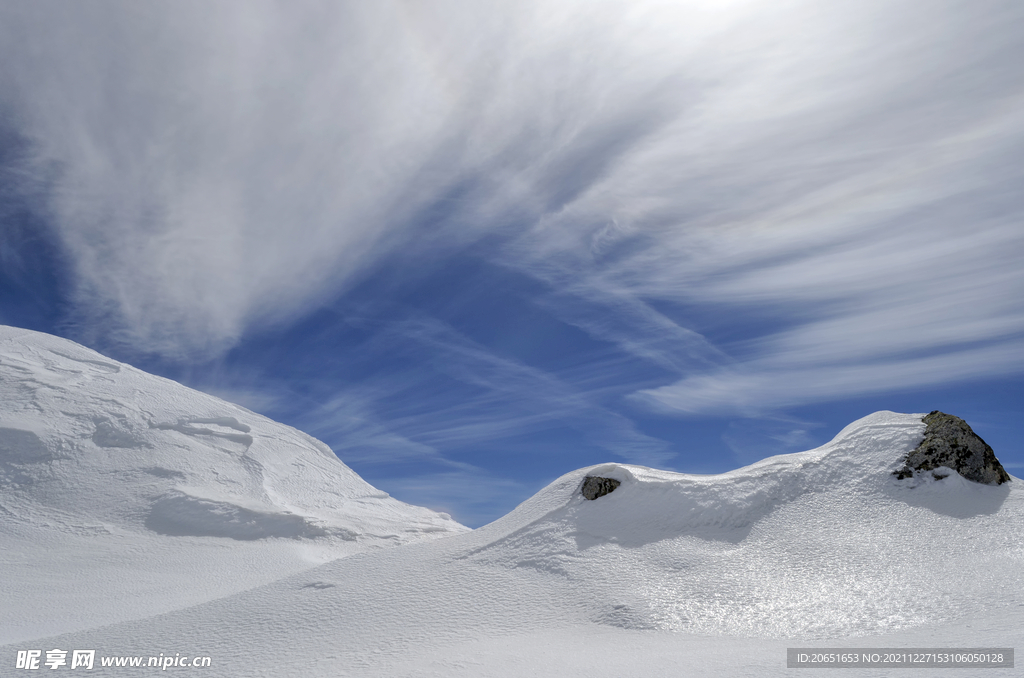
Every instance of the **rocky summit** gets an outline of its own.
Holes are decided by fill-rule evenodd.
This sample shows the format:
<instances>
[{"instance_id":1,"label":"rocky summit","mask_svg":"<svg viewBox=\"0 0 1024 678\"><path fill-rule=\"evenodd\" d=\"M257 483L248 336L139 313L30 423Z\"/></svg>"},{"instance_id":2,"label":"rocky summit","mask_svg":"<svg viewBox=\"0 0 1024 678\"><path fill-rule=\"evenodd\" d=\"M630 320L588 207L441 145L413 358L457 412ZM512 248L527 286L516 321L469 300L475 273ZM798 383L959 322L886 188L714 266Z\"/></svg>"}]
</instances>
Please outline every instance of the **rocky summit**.
<instances>
[{"instance_id":1,"label":"rocky summit","mask_svg":"<svg viewBox=\"0 0 1024 678\"><path fill-rule=\"evenodd\" d=\"M946 467L954 470L966 479L983 484L998 485L1010 481L1010 477L996 457L993 450L981 437L977 435L963 419L935 410L921 419L926 425L924 438L917 448L907 455L904 466L892 473L902 480L919 473Z\"/></svg>"}]
</instances>

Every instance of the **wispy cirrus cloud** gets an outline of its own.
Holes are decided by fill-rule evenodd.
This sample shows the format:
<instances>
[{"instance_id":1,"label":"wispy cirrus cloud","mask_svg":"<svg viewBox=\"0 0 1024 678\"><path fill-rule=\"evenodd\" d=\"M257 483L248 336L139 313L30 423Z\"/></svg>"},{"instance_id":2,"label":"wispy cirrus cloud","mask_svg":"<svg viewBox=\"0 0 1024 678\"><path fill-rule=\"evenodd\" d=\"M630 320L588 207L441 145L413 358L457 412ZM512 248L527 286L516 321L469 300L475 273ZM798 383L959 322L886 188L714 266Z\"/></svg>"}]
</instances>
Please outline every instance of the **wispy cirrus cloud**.
<instances>
[{"instance_id":1,"label":"wispy cirrus cloud","mask_svg":"<svg viewBox=\"0 0 1024 678\"><path fill-rule=\"evenodd\" d=\"M874 390L913 387L1023 369L1011 351L1024 333L1021 174L1024 134L1020 3L991 2L983 13L970 3L858 2L633 2L575 3L168 3L10 4L0 9L0 96L11 126L32 145L33 155L18 166L49 181L46 210L75 271L74 315L83 332L173 356L222 353L255 328L291 321L337 295L392 252L403 252L413 263L487 237L501 243L482 254L547 285L537 301L555 317L666 371L668 385L638 388L639 400L686 412L757 409ZM583 407L573 392L412 325L407 330L453 362L451 378L555 393L537 410L519 405L520 423ZM468 420L451 426L448 436L472 438L488 425Z\"/></svg>"},{"instance_id":2,"label":"wispy cirrus cloud","mask_svg":"<svg viewBox=\"0 0 1024 678\"><path fill-rule=\"evenodd\" d=\"M466 216L456 229L432 223L442 241L463 241L509 220L503 209L514 199L526 213L566 199L589 183L588 174L634 143L656 111L612 95L601 73L643 26L617 26L626 8L610 6L581 19L575 6L444 3L427 7L404 3L260 2L233 4L104 2L70 7L50 2L5 6L2 10L3 103L10 122L34 150L25 167L52 182L45 208L75 268L75 311L84 331L150 347L157 354L215 354L231 348L248 329L298 317L341 290L382 255L411 241L430 242L410 231L420 211L437 205L471 177L481 189L459 208ZM630 98L650 94L659 75L638 64L613 90ZM480 216L493 218L473 228L463 227Z\"/></svg>"},{"instance_id":3,"label":"wispy cirrus cloud","mask_svg":"<svg viewBox=\"0 0 1024 678\"><path fill-rule=\"evenodd\" d=\"M1006 66L1023 47L1004 30L983 19L971 29L954 25L955 7L944 5L945 14L926 17L923 33L895 34L874 54L846 40L838 63L810 64L801 72L818 85L801 89L797 106L784 78L778 92L765 92L758 112L737 114L730 101L710 101L701 125L683 115L663 136L665 144L640 150L567 208L544 217L515 247L534 274L550 281L572 272L581 287L661 305L680 306L673 321L694 326L728 357L711 366L690 363L685 377L663 387L638 391L635 398L668 412L757 414L779 408L860 394L913 389L1022 372L1018 347L1024 334L1024 273L1018 263L1024 251L1024 208L1014 187L1021 183L1024 128L1017 113L1024 85ZM876 17L893 30L905 17L885 11ZM993 42L981 45L970 37L984 25ZM1012 10L1003 19L1020 26L1021 12ZM876 40L885 32L881 25L870 27Z\"/></svg>"},{"instance_id":4,"label":"wispy cirrus cloud","mask_svg":"<svg viewBox=\"0 0 1024 678\"><path fill-rule=\"evenodd\" d=\"M854 397L888 391L903 391L1017 373L1024 370L1024 358L1020 355L1019 340L984 347L952 351L937 355L886 360L878 359L841 362L838 355L835 363L775 366L772 356L745 364L737 369L699 374L659 388L637 391L632 397L665 411L689 413L736 413L748 416L761 416L766 412L815 401Z\"/></svg>"},{"instance_id":5,"label":"wispy cirrus cloud","mask_svg":"<svg viewBox=\"0 0 1024 678\"><path fill-rule=\"evenodd\" d=\"M307 415L310 428L319 432L343 459L364 464L395 464L406 460L465 471L471 468L441 451L470 448L561 427L573 428L588 444L631 463L663 464L675 455L667 442L642 433L630 419L607 404L629 387L616 380L614 390L587 382L586 375L577 371L566 378L495 353L434 318L418 317L389 322L375 337L377 342L428 355L427 365L392 376L374 377L368 384L339 390L339 394ZM607 365L596 368L606 377ZM437 385L445 378L453 383Z\"/></svg>"}]
</instances>

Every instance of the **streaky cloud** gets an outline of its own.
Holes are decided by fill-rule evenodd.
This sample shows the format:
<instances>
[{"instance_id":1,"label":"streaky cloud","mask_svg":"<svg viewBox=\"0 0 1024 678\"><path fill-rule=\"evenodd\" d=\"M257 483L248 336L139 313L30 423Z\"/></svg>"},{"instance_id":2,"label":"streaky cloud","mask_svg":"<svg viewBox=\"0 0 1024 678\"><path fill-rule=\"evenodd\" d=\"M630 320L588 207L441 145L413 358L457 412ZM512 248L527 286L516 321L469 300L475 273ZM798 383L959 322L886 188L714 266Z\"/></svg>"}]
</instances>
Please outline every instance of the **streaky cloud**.
<instances>
[{"instance_id":1,"label":"streaky cloud","mask_svg":"<svg viewBox=\"0 0 1024 678\"><path fill-rule=\"evenodd\" d=\"M738 413L748 416L761 416L774 410L824 399L834 399L890 391L903 391L1020 372L1024 367L1019 340L922 357L794 367L790 365L776 367L768 360L741 365L736 368L691 376L678 382L658 388L637 391L631 397L661 410L688 413Z\"/></svg>"},{"instance_id":2,"label":"streaky cloud","mask_svg":"<svg viewBox=\"0 0 1024 678\"><path fill-rule=\"evenodd\" d=\"M393 324L390 330L402 338L428 348L436 370L475 389L475 393L461 397L448 408L436 403L425 411L419 391L414 392L410 415L404 417L397 411L389 419L389 425L431 445L449 447L505 437L562 423L576 429L592 444L630 461L662 464L674 456L667 442L642 433L629 418L606 405L607 394L586 384L579 385L556 374L498 355L435 318L416 317Z\"/></svg>"},{"instance_id":3,"label":"streaky cloud","mask_svg":"<svg viewBox=\"0 0 1024 678\"><path fill-rule=\"evenodd\" d=\"M75 269L74 320L83 336L134 345L171 357L221 354L256 329L294 321L345 291L383 259L399 251L412 263L432 260L439 251L496 239L484 256L540 280L550 291L541 301L555 317L666 370L677 383L639 390L634 400L681 411L751 409L886 388L907 388L1023 369L1012 353L1024 328L1021 218L1024 84L1020 81L1022 6L1016 2L969 4L894 2L768 2L435 3L260 3L9 4L0 9L0 103L33 152L18 170L52 180L44 206ZM452 376L470 382L546 383L412 325L408 332L473 369ZM663 305L715 310L732 332L714 332ZM955 368L932 373L936 352L948 355ZM476 422L451 427L467 436Z\"/></svg>"}]
</instances>

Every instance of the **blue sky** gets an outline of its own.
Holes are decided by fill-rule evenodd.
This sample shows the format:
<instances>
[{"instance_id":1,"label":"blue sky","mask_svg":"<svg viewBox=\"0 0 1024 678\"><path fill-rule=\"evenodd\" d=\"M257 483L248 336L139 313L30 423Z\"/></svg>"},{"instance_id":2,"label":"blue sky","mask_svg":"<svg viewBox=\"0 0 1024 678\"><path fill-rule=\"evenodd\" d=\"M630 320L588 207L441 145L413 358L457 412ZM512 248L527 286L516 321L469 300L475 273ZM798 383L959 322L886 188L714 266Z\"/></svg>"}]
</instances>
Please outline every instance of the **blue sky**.
<instances>
[{"instance_id":1,"label":"blue sky","mask_svg":"<svg viewBox=\"0 0 1024 678\"><path fill-rule=\"evenodd\" d=\"M876 410L952 412L969 420L1016 476L1024 466L1018 431L1024 397L1024 70L1024 9L1019 3L907 2L605 2L272 3L0 3L0 322L58 334L296 426L326 441L356 472L400 499L445 510L472 527L497 518L564 471L617 460L694 473L722 472L767 456L818 446L851 421Z\"/></svg>"}]
</instances>

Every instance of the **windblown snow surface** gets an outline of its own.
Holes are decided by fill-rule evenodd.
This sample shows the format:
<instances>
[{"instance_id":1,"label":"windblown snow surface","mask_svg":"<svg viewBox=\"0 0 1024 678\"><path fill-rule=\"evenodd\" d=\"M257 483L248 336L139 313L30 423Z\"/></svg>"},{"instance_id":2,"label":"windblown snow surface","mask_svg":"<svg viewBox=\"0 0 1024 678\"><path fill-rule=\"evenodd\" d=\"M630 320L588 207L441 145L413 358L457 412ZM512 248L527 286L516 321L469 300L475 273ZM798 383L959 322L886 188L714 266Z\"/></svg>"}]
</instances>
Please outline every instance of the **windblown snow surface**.
<instances>
[{"instance_id":1,"label":"windblown snow surface","mask_svg":"<svg viewBox=\"0 0 1024 678\"><path fill-rule=\"evenodd\" d=\"M9 643L159 614L242 591L355 552L467 531L445 515L402 503L369 485L340 461L327 446L305 434L234 405L114 361L70 341L40 333L0 326L0 643Z\"/></svg>"},{"instance_id":2,"label":"windblown snow surface","mask_svg":"<svg viewBox=\"0 0 1024 678\"><path fill-rule=\"evenodd\" d=\"M771 458L720 476L687 475L611 463L570 472L493 524L467 533L441 515L400 504L371 489L313 439L234 406L116 363L61 339L5 329L0 353L3 480L2 607L5 647L0 648L0 666L13 667L17 649L95 649L98 656L209 655L209 668L171 668L172 673L214 676L760 676L804 674L786 667L786 647L1021 647L1024 634L1024 491L1018 478L1001 486L982 486L955 475L897 480L890 474L923 437L922 415L879 412L852 423L821 449ZM586 474L621 480L615 492L588 502L578 491ZM158 670L97 667L94 674L147 673ZM983 676L1017 675L1014 669L984 669ZM903 675L901 670L870 670L857 675ZM942 675L975 675L979 670L944 669ZM393 541L399 548L366 548Z\"/></svg>"}]
</instances>

